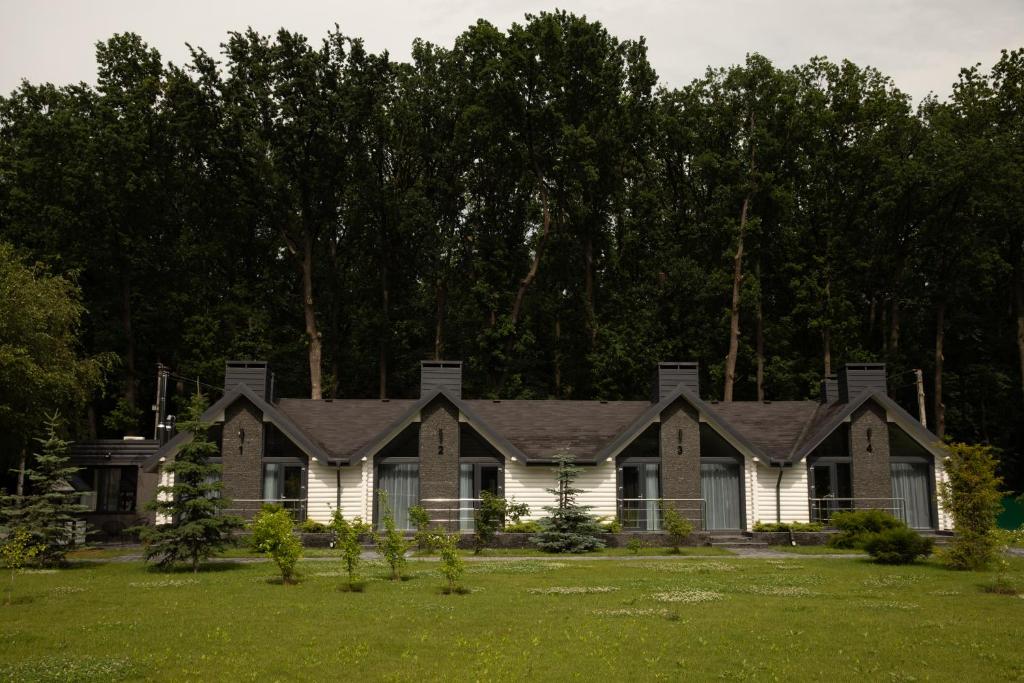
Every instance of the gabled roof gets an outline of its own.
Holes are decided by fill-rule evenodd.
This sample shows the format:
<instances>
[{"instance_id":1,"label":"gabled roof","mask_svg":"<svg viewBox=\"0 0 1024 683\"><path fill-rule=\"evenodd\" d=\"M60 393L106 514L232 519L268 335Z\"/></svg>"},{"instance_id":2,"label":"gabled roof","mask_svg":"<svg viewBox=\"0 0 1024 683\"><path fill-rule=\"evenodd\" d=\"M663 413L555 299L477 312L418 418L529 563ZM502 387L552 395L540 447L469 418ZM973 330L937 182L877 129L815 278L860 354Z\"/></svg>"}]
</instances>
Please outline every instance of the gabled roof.
<instances>
[{"instance_id":1,"label":"gabled roof","mask_svg":"<svg viewBox=\"0 0 1024 683\"><path fill-rule=\"evenodd\" d=\"M795 462L802 460L812 453L825 439L859 408L869 401L873 401L886 411L887 419L902 428L908 435L936 457L945 457L946 453L940 438L925 428L912 416L884 393L876 391L866 391L847 403L833 403L821 407L814 418L813 426L807 430L807 438L795 448L789 460Z\"/></svg>"},{"instance_id":2,"label":"gabled roof","mask_svg":"<svg viewBox=\"0 0 1024 683\"><path fill-rule=\"evenodd\" d=\"M719 415L711 405L705 402L683 385L679 385L676 389L658 402L653 404L630 424L628 428L622 432L596 454L596 460L613 457L619 453L637 438L646 428L659 419L662 412L680 398L690 404L703 418L705 422L735 448L742 453L767 460L768 456L763 449L755 444L725 419Z\"/></svg>"},{"instance_id":3,"label":"gabled roof","mask_svg":"<svg viewBox=\"0 0 1024 683\"><path fill-rule=\"evenodd\" d=\"M203 413L201 419L206 422L220 421L227 408L238 400L247 398L263 415L263 421L272 423L306 455L325 464L329 463L330 457L323 447L312 440L286 415L275 406L262 399L245 384L240 384L226 393ZM191 432L180 432L145 461L144 468L148 471L155 471L161 459L172 457L178 450L192 439Z\"/></svg>"}]
</instances>

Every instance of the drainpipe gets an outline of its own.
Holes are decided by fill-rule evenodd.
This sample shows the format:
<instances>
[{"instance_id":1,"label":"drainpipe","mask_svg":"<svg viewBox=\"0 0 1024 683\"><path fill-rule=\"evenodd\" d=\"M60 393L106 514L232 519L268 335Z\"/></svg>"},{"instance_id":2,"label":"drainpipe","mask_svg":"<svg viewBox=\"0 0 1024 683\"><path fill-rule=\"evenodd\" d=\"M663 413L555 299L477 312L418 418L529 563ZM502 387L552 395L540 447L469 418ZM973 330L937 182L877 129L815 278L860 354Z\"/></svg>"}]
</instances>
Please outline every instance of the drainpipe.
<instances>
[{"instance_id":1,"label":"drainpipe","mask_svg":"<svg viewBox=\"0 0 1024 683\"><path fill-rule=\"evenodd\" d=\"M770 462L770 466L778 468L779 471L775 488L776 504L776 522L781 525L781 483L785 468L792 467L792 463L787 461L782 461L774 460ZM796 545L795 540L792 535L792 530L790 530L790 539L791 545Z\"/></svg>"}]
</instances>

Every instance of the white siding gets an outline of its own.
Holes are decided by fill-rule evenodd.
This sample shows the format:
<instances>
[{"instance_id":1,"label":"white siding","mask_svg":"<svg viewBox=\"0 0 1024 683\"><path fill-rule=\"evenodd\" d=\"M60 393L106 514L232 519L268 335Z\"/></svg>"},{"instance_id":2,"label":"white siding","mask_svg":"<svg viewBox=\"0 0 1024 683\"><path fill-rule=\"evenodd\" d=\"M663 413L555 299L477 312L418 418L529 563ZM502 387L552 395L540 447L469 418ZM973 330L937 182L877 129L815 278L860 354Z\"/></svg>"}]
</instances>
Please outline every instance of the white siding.
<instances>
[{"instance_id":1,"label":"white siding","mask_svg":"<svg viewBox=\"0 0 1024 683\"><path fill-rule=\"evenodd\" d=\"M776 486L780 470L783 474L780 488L779 505L781 522L807 522L809 518L808 478L806 462L797 462L790 468L772 468L760 463L756 465L756 481L757 499L755 503L756 515L752 521L776 522Z\"/></svg>"},{"instance_id":2,"label":"white siding","mask_svg":"<svg viewBox=\"0 0 1024 683\"><path fill-rule=\"evenodd\" d=\"M946 479L943 463L940 458L935 458L935 475L936 481L934 482L937 499L938 521L938 528L941 530L952 530L953 526L952 519L942 502L942 498L940 493L942 484Z\"/></svg>"},{"instance_id":3,"label":"white siding","mask_svg":"<svg viewBox=\"0 0 1024 683\"><path fill-rule=\"evenodd\" d=\"M530 514L526 519L538 519L547 515L543 507L554 505L554 496L545 490L556 486L556 468L552 466L527 466L517 462L508 462L505 471L505 497L530 506ZM616 474L614 463L607 461L595 466L580 466L580 474L574 485L585 491L577 498L580 504L592 506L591 513L598 517L614 517L616 513Z\"/></svg>"},{"instance_id":4,"label":"white siding","mask_svg":"<svg viewBox=\"0 0 1024 683\"><path fill-rule=\"evenodd\" d=\"M174 478L173 473L165 470L161 467L159 478L159 486L173 486ZM158 513L155 518L155 524L170 524L172 520L168 515ZM158 493L157 499L163 502L170 501L170 494L166 493Z\"/></svg>"},{"instance_id":5,"label":"white siding","mask_svg":"<svg viewBox=\"0 0 1024 683\"><path fill-rule=\"evenodd\" d=\"M367 503L367 484L364 480L364 463L357 463L351 466L333 467L311 460L308 473L307 487L308 505L308 517L319 522L328 523L334 510L338 505L338 474L340 470L340 504L343 515L350 520L358 516L368 520Z\"/></svg>"}]
</instances>

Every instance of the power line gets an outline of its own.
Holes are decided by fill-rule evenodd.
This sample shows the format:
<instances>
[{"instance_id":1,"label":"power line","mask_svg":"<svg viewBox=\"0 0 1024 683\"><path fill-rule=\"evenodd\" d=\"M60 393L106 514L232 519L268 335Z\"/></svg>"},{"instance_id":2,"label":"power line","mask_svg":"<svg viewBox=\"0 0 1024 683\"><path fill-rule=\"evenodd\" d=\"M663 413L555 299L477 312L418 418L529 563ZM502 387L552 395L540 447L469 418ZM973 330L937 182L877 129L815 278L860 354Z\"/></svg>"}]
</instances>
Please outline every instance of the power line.
<instances>
[{"instance_id":1,"label":"power line","mask_svg":"<svg viewBox=\"0 0 1024 683\"><path fill-rule=\"evenodd\" d=\"M168 376L175 379L187 382L192 382L204 387L224 393L225 391L224 387L221 387L205 383L200 381L196 378L190 378L168 372Z\"/></svg>"}]
</instances>

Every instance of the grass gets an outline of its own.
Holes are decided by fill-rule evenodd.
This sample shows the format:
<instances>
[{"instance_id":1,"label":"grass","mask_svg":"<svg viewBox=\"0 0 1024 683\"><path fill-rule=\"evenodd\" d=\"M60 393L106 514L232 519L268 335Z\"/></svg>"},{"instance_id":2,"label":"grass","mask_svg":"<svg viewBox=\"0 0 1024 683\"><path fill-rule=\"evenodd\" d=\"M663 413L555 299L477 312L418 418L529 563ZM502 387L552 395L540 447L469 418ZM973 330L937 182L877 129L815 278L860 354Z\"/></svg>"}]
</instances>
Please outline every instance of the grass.
<instances>
[{"instance_id":1,"label":"grass","mask_svg":"<svg viewBox=\"0 0 1024 683\"><path fill-rule=\"evenodd\" d=\"M466 595L442 595L437 563L410 561L408 582L387 582L380 562L366 566L364 592L339 591L344 580L337 562L302 563L302 582L289 587L275 583L272 563L215 564L198 574L155 572L136 562L83 563L55 572L29 572L17 576L15 605L0 607L0 680L435 680L704 679L1006 680L1024 677L1024 655L1019 642L1021 598L982 591L995 575L949 571L933 562L909 567L882 567L858 557L808 562L797 557L773 560L722 558L609 562L512 561L467 563ZM1024 577L1024 559L1012 557L1009 579L1019 584Z\"/></svg>"},{"instance_id":2,"label":"grass","mask_svg":"<svg viewBox=\"0 0 1024 683\"><path fill-rule=\"evenodd\" d=\"M779 545L771 545L768 550L776 551L798 555L845 555L862 556L867 554L863 550L859 549L852 549L834 548L827 546L801 546Z\"/></svg>"}]
</instances>

